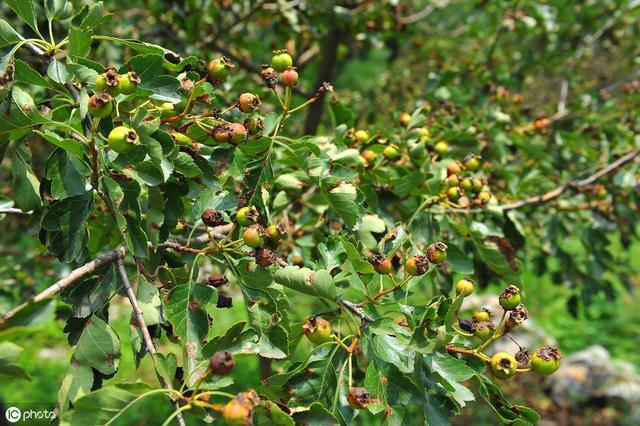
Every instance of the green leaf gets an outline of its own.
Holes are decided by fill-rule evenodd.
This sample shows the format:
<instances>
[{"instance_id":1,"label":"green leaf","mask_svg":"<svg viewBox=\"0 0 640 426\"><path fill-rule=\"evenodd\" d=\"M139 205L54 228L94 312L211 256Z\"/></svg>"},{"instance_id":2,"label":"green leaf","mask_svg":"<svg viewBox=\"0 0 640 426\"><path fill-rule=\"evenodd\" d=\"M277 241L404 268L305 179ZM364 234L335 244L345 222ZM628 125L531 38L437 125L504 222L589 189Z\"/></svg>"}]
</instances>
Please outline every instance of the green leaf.
<instances>
[{"instance_id":1,"label":"green leaf","mask_svg":"<svg viewBox=\"0 0 640 426\"><path fill-rule=\"evenodd\" d=\"M0 19L0 48L19 42L21 40L19 35L7 21L3 19Z\"/></svg>"},{"instance_id":2,"label":"green leaf","mask_svg":"<svg viewBox=\"0 0 640 426\"><path fill-rule=\"evenodd\" d=\"M156 396L158 399L157 404L169 404L170 400L165 389L152 389L143 383L111 385L87 394L75 401L73 409L69 411L61 418L60 425L65 426L79 425L88 426L100 426L108 424L122 424L123 415L128 409L135 410L136 404L142 399ZM154 424L161 424L163 420L158 412L151 411L145 413L145 421Z\"/></svg>"},{"instance_id":3,"label":"green leaf","mask_svg":"<svg viewBox=\"0 0 640 426\"><path fill-rule=\"evenodd\" d=\"M275 282L284 286L300 292L315 296L323 297L332 300L336 298L336 290L330 273L323 269L315 271L308 268L302 268L295 266L287 266L276 271L273 276Z\"/></svg>"},{"instance_id":4,"label":"green leaf","mask_svg":"<svg viewBox=\"0 0 640 426\"><path fill-rule=\"evenodd\" d=\"M69 53L74 56L85 56L89 54L92 40L92 31L83 31L78 28L72 25L69 29Z\"/></svg>"},{"instance_id":5,"label":"green leaf","mask_svg":"<svg viewBox=\"0 0 640 426\"><path fill-rule=\"evenodd\" d=\"M70 80L70 75L64 63L54 58L49 65L47 71L47 75L54 81L58 83L63 84Z\"/></svg>"},{"instance_id":6,"label":"green leaf","mask_svg":"<svg viewBox=\"0 0 640 426\"><path fill-rule=\"evenodd\" d=\"M23 349L14 343L7 341L0 342L0 376L6 376L15 379L31 379L24 369L17 365L17 361L20 353Z\"/></svg>"},{"instance_id":7,"label":"green leaf","mask_svg":"<svg viewBox=\"0 0 640 426\"><path fill-rule=\"evenodd\" d=\"M48 240L49 250L63 262L69 262L82 259L85 255L88 236L86 222L90 215L93 209L93 195L91 190L82 194L66 198L50 206L45 212L43 216L41 225L44 230L49 231Z\"/></svg>"},{"instance_id":8,"label":"green leaf","mask_svg":"<svg viewBox=\"0 0 640 426\"><path fill-rule=\"evenodd\" d=\"M91 174L91 168L80 160L68 154L65 150L58 148L51 155L47 161L45 168L45 175L47 179L51 180L51 195L57 199L63 199L71 196L80 195L91 189L88 182Z\"/></svg>"},{"instance_id":9,"label":"green leaf","mask_svg":"<svg viewBox=\"0 0 640 426\"><path fill-rule=\"evenodd\" d=\"M30 84L47 88L50 88L51 86L47 80L43 77L27 63L21 60L17 59L15 62L16 72L16 80L28 84Z\"/></svg>"},{"instance_id":10,"label":"green leaf","mask_svg":"<svg viewBox=\"0 0 640 426\"><path fill-rule=\"evenodd\" d=\"M44 132L36 130L35 132L44 138L48 142L53 144L59 147L73 155L80 160L84 158L84 145L79 141L75 139L67 138L64 139L55 133L45 130Z\"/></svg>"},{"instance_id":11,"label":"green leaf","mask_svg":"<svg viewBox=\"0 0 640 426\"><path fill-rule=\"evenodd\" d=\"M38 34L39 34L37 23L36 9L35 8L32 0L6 0L6 4L15 12Z\"/></svg>"},{"instance_id":12,"label":"green leaf","mask_svg":"<svg viewBox=\"0 0 640 426\"><path fill-rule=\"evenodd\" d=\"M284 426L294 426L295 424L293 419L287 414L276 404L273 401L265 400L261 401L260 405L254 409L254 416L253 420L255 425L260 425L269 426L273 425Z\"/></svg>"},{"instance_id":13,"label":"green leaf","mask_svg":"<svg viewBox=\"0 0 640 426\"><path fill-rule=\"evenodd\" d=\"M212 288L202 284L191 282L187 284L179 285L173 288L166 303L166 314L173 327L175 335L179 337L186 353L185 372L187 378L195 368L201 356L202 342L207 336L209 325L206 310L206 305L212 302L214 292Z\"/></svg>"},{"instance_id":14,"label":"green leaf","mask_svg":"<svg viewBox=\"0 0 640 426\"><path fill-rule=\"evenodd\" d=\"M415 353L407 344L402 342L395 336L386 334L384 335L374 335L372 338L372 347L378 357L383 360L395 366L400 371L407 374L414 372Z\"/></svg>"},{"instance_id":15,"label":"green leaf","mask_svg":"<svg viewBox=\"0 0 640 426\"><path fill-rule=\"evenodd\" d=\"M330 206L344 221L349 228L355 228L362 216L364 211L363 207L356 202L357 196L357 191L353 185L343 182L331 188L329 186L328 181L333 181L333 179L326 179L321 182L321 186L323 190L323 194L327 200Z\"/></svg>"},{"instance_id":16,"label":"green leaf","mask_svg":"<svg viewBox=\"0 0 640 426\"><path fill-rule=\"evenodd\" d=\"M292 415L296 424L300 425L315 426L336 426L340 424L338 420L321 404L316 402L311 405L308 410L298 411Z\"/></svg>"},{"instance_id":17,"label":"green leaf","mask_svg":"<svg viewBox=\"0 0 640 426\"><path fill-rule=\"evenodd\" d=\"M24 145L20 144L15 151L12 157L13 171L13 191L17 204L22 211L28 211L36 209L41 206L41 201L39 193L40 183L34 174L31 170L31 158L30 153Z\"/></svg>"},{"instance_id":18,"label":"green leaf","mask_svg":"<svg viewBox=\"0 0 640 426\"><path fill-rule=\"evenodd\" d=\"M181 99L181 94L179 93L180 83L175 77L167 75L159 75L163 68L164 57L154 52L153 54L139 55L132 58L129 62L131 66L138 74L141 80L140 88L150 90L152 94L151 98L166 102L178 103Z\"/></svg>"},{"instance_id":19,"label":"green leaf","mask_svg":"<svg viewBox=\"0 0 640 426\"><path fill-rule=\"evenodd\" d=\"M93 372L90 366L81 364L72 359L72 360L59 388L58 393L58 405L61 417L67 411L70 403L90 392L93 384L94 378Z\"/></svg>"},{"instance_id":20,"label":"green leaf","mask_svg":"<svg viewBox=\"0 0 640 426\"><path fill-rule=\"evenodd\" d=\"M103 374L108 375L115 373L118 367L120 356L120 345L118 336L110 326L97 316L92 315L84 326L83 330L75 349L73 357L76 362L90 366Z\"/></svg>"}]
</instances>

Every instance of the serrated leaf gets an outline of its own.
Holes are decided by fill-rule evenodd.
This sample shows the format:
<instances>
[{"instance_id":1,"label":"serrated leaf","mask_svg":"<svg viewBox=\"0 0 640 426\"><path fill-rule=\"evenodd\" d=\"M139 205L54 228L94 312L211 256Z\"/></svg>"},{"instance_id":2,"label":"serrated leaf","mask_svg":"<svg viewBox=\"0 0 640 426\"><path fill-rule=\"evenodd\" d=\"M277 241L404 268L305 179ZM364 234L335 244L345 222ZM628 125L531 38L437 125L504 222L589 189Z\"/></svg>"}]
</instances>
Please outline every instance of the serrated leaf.
<instances>
[{"instance_id":1,"label":"serrated leaf","mask_svg":"<svg viewBox=\"0 0 640 426\"><path fill-rule=\"evenodd\" d=\"M273 276L275 282L284 286L300 292L329 299L334 300L336 296L336 290L330 273L323 269L315 271L308 268L302 268L295 266L287 266L276 271Z\"/></svg>"}]
</instances>

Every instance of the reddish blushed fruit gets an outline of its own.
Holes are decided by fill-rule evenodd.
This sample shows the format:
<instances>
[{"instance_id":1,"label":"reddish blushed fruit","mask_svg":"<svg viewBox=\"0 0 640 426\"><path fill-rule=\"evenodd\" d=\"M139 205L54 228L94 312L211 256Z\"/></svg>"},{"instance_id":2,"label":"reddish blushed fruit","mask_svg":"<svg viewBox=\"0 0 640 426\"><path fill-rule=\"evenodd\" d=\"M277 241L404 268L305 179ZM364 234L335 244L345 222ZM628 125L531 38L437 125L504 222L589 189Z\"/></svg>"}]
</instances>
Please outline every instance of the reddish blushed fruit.
<instances>
[{"instance_id":1,"label":"reddish blushed fruit","mask_svg":"<svg viewBox=\"0 0 640 426\"><path fill-rule=\"evenodd\" d=\"M228 58L224 56L210 61L207 67L208 71L208 76L211 83L215 86L219 86L228 76L230 71L233 66L231 62Z\"/></svg>"},{"instance_id":2,"label":"reddish blushed fruit","mask_svg":"<svg viewBox=\"0 0 640 426\"><path fill-rule=\"evenodd\" d=\"M227 350L223 350L214 353L210 360L210 369L212 374L219 375L226 375L230 373L233 369L235 365L235 360L233 355Z\"/></svg>"},{"instance_id":3,"label":"reddish blushed fruit","mask_svg":"<svg viewBox=\"0 0 640 426\"><path fill-rule=\"evenodd\" d=\"M454 162L450 162L447 166L447 173L449 176L454 175L459 175L462 171L462 165L457 161L452 161Z\"/></svg>"},{"instance_id":4,"label":"reddish blushed fruit","mask_svg":"<svg viewBox=\"0 0 640 426\"><path fill-rule=\"evenodd\" d=\"M437 264L441 263L445 260L447 256L447 252L448 248L447 245L442 242L435 242L430 245L427 249L427 253L426 255L429 262Z\"/></svg>"},{"instance_id":5,"label":"reddish blushed fruit","mask_svg":"<svg viewBox=\"0 0 640 426\"><path fill-rule=\"evenodd\" d=\"M350 406L355 409L363 409L367 407L372 401L370 393L366 389L362 387L355 387L351 388L347 397Z\"/></svg>"},{"instance_id":6,"label":"reddish blushed fruit","mask_svg":"<svg viewBox=\"0 0 640 426\"><path fill-rule=\"evenodd\" d=\"M262 246L265 241L264 229L259 225L254 225L251 227L246 229L243 234L243 240L246 245L253 248L257 248Z\"/></svg>"},{"instance_id":7,"label":"reddish blushed fruit","mask_svg":"<svg viewBox=\"0 0 640 426\"><path fill-rule=\"evenodd\" d=\"M256 111L259 107L261 103L259 97L251 93L243 93L238 97L237 104L240 111L244 113L250 113Z\"/></svg>"},{"instance_id":8,"label":"reddish blushed fruit","mask_svg":"<svg viewBox=\"0 0 640 426\"><path fill-rule=\"evenodd\" d=\"M291 67L293 68L289 68L282 73L281 78L282 84L286 87L292 87L297 85L299 77L298 73L295 68Z\"/></svg>"},{"instance_id":9,"label":"reddish blushed fruit","mask_svg":"<svg viewBox=\"0 0 640 426\"><path fill-rule=\"evenodd\" d=\"M320 317L309 317L302 327L303 331L305 335L312 343L319 344L325 343L331 340L331 327L330 323L326 320Z\"/></svg>"},{"instance_id":10,"label":"reddish blushed fruit","mask_svg":"<svg viewBox=\"0 0 640 426\"><path fill-rule=\"evenodd\" d=\"M399 120L400 124L404 126L407 126L411 120L412 116L408 113L405 112L400 115Z\"/></svg>"},{"instance_id":11,"label":"reddish blushed fruit","mask_svg":"<svg viewBox=\"0 0 640 426\"><path fill-rule=\"evenodd\" d=\"M245 128L243 124L239 123L229 123L228 126L230 130L230 135L229 142L234 145L236 145L246 140L248 135L247 129Z\"/></svg>"},{"instance_id":12,"label":"reddish blushed fruit","mask_svg":"<svg viewBox=\"0 0 640 426\"><path fill-rule=\"evenodd\" d=\"M252 417L252 409L248 407L239 401L234 399L226 404L223 408L222 412L222 416L224 421L226 425L231 426L247 426L253 424Z\"/></svg>"},{"instance_id":13,"label":"reddish blushed fruit","mask_svg":"<svg viewBox=\"0 0 640 426\"><path fill-rule=\"evenodd\" d=\"M393 269L392 261L385 256L381 254L377 254L372 257L369 261L373 266L374 270L378 273L384 275L389 274Z\"/></svg>"},{"instance_id":14,"label":"reddish blushed fruit","mask_svg":"<svg viewBox=\"0 0 640 426\"><path fill-rule=\"evenodd\" d=\"M374 161L376 159L377 155L374 151L370 150L364 150L362 153L362 157L368 162Z\"/></svg>"}]
</instances>

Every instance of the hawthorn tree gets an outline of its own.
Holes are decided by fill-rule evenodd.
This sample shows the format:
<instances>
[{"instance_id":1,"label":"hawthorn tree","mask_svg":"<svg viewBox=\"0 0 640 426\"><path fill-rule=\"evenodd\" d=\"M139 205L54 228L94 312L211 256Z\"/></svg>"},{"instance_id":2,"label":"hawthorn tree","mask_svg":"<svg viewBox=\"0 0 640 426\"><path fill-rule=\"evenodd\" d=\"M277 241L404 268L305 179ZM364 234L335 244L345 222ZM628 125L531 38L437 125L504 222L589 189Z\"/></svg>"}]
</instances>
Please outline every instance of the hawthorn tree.
<instances>
[{"instance_id":1,"label":"hawthorn tree","mask_svg":"<svg viewBox=\"0 0 640 426\"><path fill-rule=\"evenodd\" d=\"M547 192L531 191L514 198L514 168L502 163L512 160L508 147L526 152L546 149L538 140L567 115L566 110L512 127L510 114L520 115L518 98L499 86L479 112L468 106L459 109L440 92L440 103L423 102L413 113L396 113L393 128L357 126L353 113L334 92L331 83L320 81L311 93L297 89L304 76L286 49L263 55L256 64L242 64L260 81L243 91L232 91L228 80L240 66L227 56L183 57L159 45L99 33L108 18L101 2L75 12L68 1L6 0L7 4L29 29L22 35L5 19L0 20L0 47L8 51L0 60L0 157L13 176L0 213L38 226L40 243L71 271L56 282L33 289L1 317L4 331L26 326L62 304L70 306L65 328L73 352L58 394L57 413L62 424L112 424L146 397L162 396L172 413L150 421L188 425L209 418L232 424L348 424L359 421L383 424L445 424L478 395L504 423L535 424L539 417L535 410L510 403L498 385L516 374L552 374L560 365L558 348L522 348L518 353L491 352L492 345L528 319L525 295L532 296L509 237L536 225L537 216L522 213L567 197L581 201L557 207L598 219L616 209L632 208L633 193L623 179L614 195L600 182L634 161L640 151L629 130L618 131L625 143L589 160L596 164L552 185ZM132 350L137 362L150 361L158 381L114 381L122 349L112 325L112 307L121 295L129 302ZM494 296L504 311L498 319L481 310L468 315L461 310L464 299L487 279L502 283L504 290ZM260 387L229 394L236 358L259 357L263 381ZM298 123L303 112L322 104L327 106L331 125L322 135L303 134ZM121 45L136 53L112 68L91 53L99 45ZM234 304L244 305L247 315L218 336L210 328ZM628 119L624 110L611 108L614 119ZM24 374L9 355L12 375ZM65 29L65 37L55 39L52 26ZM39 13L47 20L49 32L43 36ZM6 352L16 354L16 344L2 343ZM32 151L46 152L42 165ZM531 190L525 178L516 185ZM628 98L629 105L637 106L637 96Z\"/></svg>"}]
</instances>

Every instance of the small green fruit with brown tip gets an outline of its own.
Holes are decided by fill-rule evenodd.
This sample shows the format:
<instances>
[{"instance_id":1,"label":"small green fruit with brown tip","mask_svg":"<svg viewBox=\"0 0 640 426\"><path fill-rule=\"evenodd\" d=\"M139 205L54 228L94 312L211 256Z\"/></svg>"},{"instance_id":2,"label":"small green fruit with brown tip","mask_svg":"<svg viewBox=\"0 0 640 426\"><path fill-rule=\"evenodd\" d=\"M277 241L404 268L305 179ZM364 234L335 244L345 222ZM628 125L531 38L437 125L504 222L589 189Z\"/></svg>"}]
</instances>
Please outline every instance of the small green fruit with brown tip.
<instances>
[{"instance_id":1,"label":"small green fruit with brown tip","mask_svg":"<svg viewBox=\"0 0 640 426\"><path fill-rule=\"evenodd\" d=\"M238 210L236 214L236 222L241 226L249 226L258 222L259 216L258 210L253 206L248 207L243 207Z\"/></svg>"},{"instance_id":2,"label":"small green fruit with brown tip","mask_svg":"<svg viewBox=\"0 0 640 426\"><path fill-rule=\"evenodd\" d=\"M268 239L273 243L278 243L281 239L286 233L286 227L282 224L272 224L268 226L266 231Z\"/></svg>"},{"instance_id":3,"label":"small green fruit with brown tip","mask_svg":"<svg viewBox=\"0 0 640 426\"><path fill-rule=\"evenodd\" d=\"M456 294L461 295L464 297L469 295L473 293L474 289L474 282L468 279L460 279L456 284L455 288L456 290Z\"/></svg>"},{"instance_id":4,"label":"small green fruit with brown tip","mask_svg":"<svg viewBox=\"0 0 640 426\"><path fill-rule=\"evenodd\" d=\"M480 166L480 157L474 154L469 154L464 160L463 164L466 169L473 172L474 171L478 170Z\"/></svg>"},{"instance_id":5,"label":"small green fruit with brown tip","mask_svg":"<svg viewBox=\"0 0 640 426\"><path fill-rule=\"evenodd\" d=\"M446 244L442 242L436 242L429 245L427 249L427 253L426 256L429 262L437 264L442 263L447 258L447 254L448 248Z\"/></svg>"},{"instance_id":6,"label":"small green fruit with brown tip","mask_svg":"<svg viewBox=\"0 0 640 426\"><path fill-rule=\"evenodd\" d=\"M113 109L112 97L108 94L103 92L104 93L98 93L90 97L88 103L88 109L92 116L98 118L104 118L110 115Z\"/></svg>"},{"instance_id":7,"label":"small green fruit with brown tip","mask_svg":"<svg viewBox=\"0 0 640 426\"><path fill-rule=\"evenodd\" d=\"M511 378L516 372L517 366L517 362L514 356L508 353L504 352L499 352L492 356L490 363L493 373L497 378L502 380Z\"/></svg>"},{"instance_id":8,"label":"small green fruit with brown tip","mask_svg":"<svg viewBox=\"0 0 640 426\"><path fill-rule=\"evenodd\" d=\"M133 94L137 89L141 82L141 80L137 73L131 71L126 74L120 76L119 84L120 92L125 95Z\"/></svg>"},{"instance_id":9,"label":"small green fruit with brown tip","mask_svg":"<svg viewBox=\"0 0 640 426\"><path fill-rule=\"evenodd\" d=\"M331 340L331 327L330 323L326 320L320 317L309 317L303 325L303 332L310 341L315 344L320 344L325 343Z\"/></svg>"},{"instance_id":10,"label":"small green fruit with brown tip","mask_svg":"<svg viewBox=\"0 0 640 426\"><path fill-rule=\"evenodd\" d=\"M560 366L560 361L561 357L557 348L547 347L543 347L534 353L531 359L531 369L536 372L543 375L550 375L557 371Z\"/></svg>"},{"instance_id":11,"label":"small green fruit with brown tip","mask_svg":"<svg viewBox=\"0 0 640 426\"><path fill-rule=\"evenodd\" d=\"M117 72L114 68L108 68L104 73L99 75L96 80L96 88L98 92L105 92L114 97L120 93L120 77Z\"/></svg>"},{"instance_id":12,"label":"small green fruit with brown tip","mask_svg":"<svg viewBox=\"0 0 640 426\"><path fill-rule=\"evenodd\" d=\"M124 126L120 126L115 128L109 133L108 138L108 144L111 149L119 154L123 154L131 151L138 142L138 135L134 130Z\"/></svg>"},{"instance_id":13,"label":"small green fruit with brown tip","mask_svg":"<svg viewBox=\"0 0 640 426\"><path fill-rule=\"evenodd\" d=\"M521 298L520 292L519 288L514 285L509 285L503 290L499 296L499 303L503 309L507 310L511 310L516 308L520 304Z\"/></svg>"},{"instance_id":14,"label":"small green fruit with brown tip","mask_svg":"<svg viewBox=\"0 0 640 426\"><path fill-rule=\"evenodd\" d=\"M271 62L272 67L278 72L283 72L293 65L293 61L292 57L288 54L286 50L282 51L276 51L273 56Z\"/></svg>"},{"instance_id":15,"label":"small green fruit with brown tip","mask_svg":"<svg viewBox=\"0 0 640 426\"><path fill-rule=\"evenodd\" d=\"M417 276L425 274L428 270L429 266L429 262L426 256L417 255L407 259L405 263L405 271L408 275Z\"/></svg>"}]
</instances>

